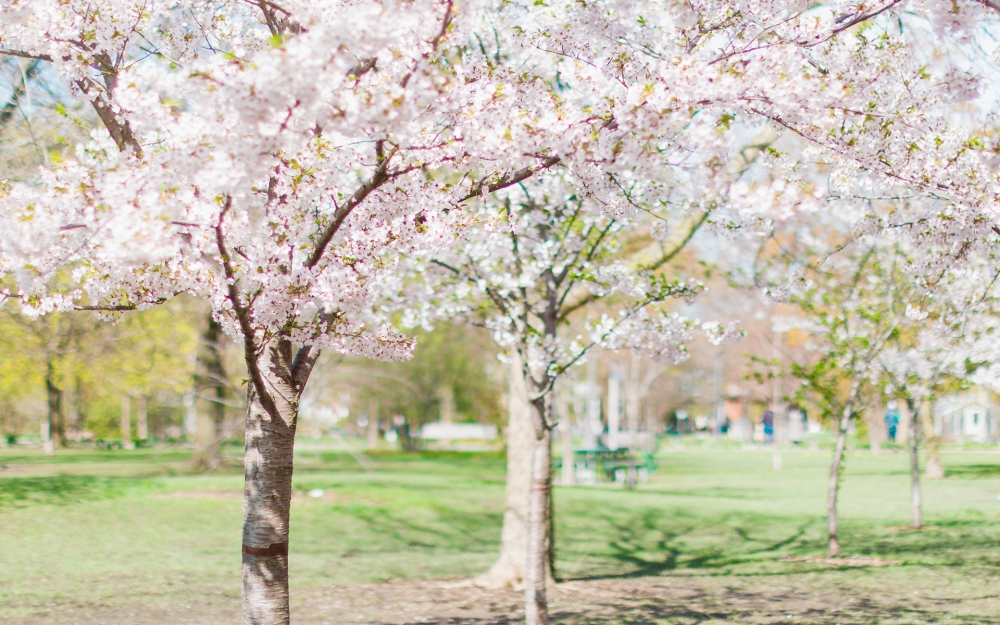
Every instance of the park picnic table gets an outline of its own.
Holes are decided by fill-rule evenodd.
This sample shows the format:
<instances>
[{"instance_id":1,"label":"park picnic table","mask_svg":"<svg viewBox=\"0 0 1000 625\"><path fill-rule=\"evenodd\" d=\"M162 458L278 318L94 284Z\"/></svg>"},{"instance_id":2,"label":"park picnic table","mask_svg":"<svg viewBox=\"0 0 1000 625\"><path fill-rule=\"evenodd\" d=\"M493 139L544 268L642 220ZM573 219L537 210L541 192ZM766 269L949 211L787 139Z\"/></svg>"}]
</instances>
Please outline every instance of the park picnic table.
<instances>
[{"instance_id":1,"label":"park picnic table","mask_svg":"<svg viewBox=\"0 0 1000 625\"><path fill-rule=\"evenodd\" d=\"M616 449L600 448L586 449L574 449L574 462L575 466L593 471L595 475L603 475L610 481L616 481L624 477L628 488L633 487L637 481L639 469L645 470L647 474L656 471L655 456L646 452L640 460L627 449ZM562 467L562 459L555 461L554 466Z\"/></svg>"}]
</instances>

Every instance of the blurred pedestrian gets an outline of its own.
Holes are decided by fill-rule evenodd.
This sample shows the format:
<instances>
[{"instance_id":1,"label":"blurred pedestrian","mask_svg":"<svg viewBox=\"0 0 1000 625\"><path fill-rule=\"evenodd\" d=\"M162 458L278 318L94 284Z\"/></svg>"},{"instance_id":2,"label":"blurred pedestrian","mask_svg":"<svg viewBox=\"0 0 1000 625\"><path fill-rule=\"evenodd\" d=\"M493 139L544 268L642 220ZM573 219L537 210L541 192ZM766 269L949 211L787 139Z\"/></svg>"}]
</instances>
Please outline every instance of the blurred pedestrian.
<instances>
[{"instance_id":1,"label":"blurred pedestrian","mask_svg":"<svg viewBox=\"0 0 1000 625\"><path fill-rule=\"evenodd\" d=\"M900 418L898 403L894 400L888 402L887 407L887 411L885 415L885 419L888 442L895 444L896 440L897 430Z\"/></svg>"},{"instance_id":2,"label":"blurred pedestrian","mask_svg":"<svg viewBox=\"0 0 1000 625\"><path fill-rule=\"evenodd\" d=\"M774 443L774 413L771 409L767 409L763 414L762 420L764 431L764 443Z\"/></svg>"}]
</instances>

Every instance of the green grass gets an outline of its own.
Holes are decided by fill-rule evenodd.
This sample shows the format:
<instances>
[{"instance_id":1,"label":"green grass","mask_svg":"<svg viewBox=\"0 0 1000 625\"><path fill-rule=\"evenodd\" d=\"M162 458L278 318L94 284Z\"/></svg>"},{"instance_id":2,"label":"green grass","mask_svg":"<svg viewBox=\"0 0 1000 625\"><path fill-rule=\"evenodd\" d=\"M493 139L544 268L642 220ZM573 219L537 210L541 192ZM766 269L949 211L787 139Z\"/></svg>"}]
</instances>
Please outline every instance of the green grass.
<instances>
[{"instance_id":1,"label":"green grass","mask_svg":"<svg viewBox=\"0 0 1000 625\"><path fill-rule=\"evenodd\" d=\"M895 530L909 522L908 466L905 454L849 453L841 500L842 542L846 553L898 560L903 566L832 571L813 563L781 562L782 557L824 554L824 512L828 451L787 450L782 471L773 472L769 451L693 447L661 453L659 473L632 493L611 485L556 489L558 572L575 578L680 575L751 577L786 575L874 591L886 584L946 583L953 589L1000 582L1000 453L988 451L953 452L944 456L950 479L925 483L925 522L934 528L918 533ZM0 607L0 620L56 604L114 605L125 598L158 607L191 601L231 600L239 595L242 472L238 466L205 475L189 474L184 450L157 448L134 451L66 451L48 459L32 449L0 449ZM494 558L503 511L503 457L494 454L374 453L368 473L350 454L306 448L297 455L296 491L321 488L328 494L322 501L299 496L293 504L290 563L293 589L417 577L443 578L465 576L484 570Z\"/></svg>"}]
</instances>

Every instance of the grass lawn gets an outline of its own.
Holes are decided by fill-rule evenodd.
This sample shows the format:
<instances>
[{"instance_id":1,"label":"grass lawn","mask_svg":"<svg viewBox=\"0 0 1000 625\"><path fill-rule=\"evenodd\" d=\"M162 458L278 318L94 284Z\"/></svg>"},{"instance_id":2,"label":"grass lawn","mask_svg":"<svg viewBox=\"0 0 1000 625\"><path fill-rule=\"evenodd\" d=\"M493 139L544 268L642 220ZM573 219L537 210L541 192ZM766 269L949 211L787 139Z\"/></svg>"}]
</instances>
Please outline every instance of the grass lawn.
<instances>
[{"instance_id":1,"label":"grass lawn","mask_svg":"<svg viewBox=\"0 0 1000 625\"><path fill-rule=\"evenodd\" d=\"M659 473L631 493L613 485L556 487L557 567L561 575L597 589L666 582L695 583L717 603L744 587L753 595L798 593L845 602L844 615L801 620L788 614L782 622L939 622L940 613L963 623L996 622L996 585L1000 580L1000 453L986 450L945 453L949 479L924 484L926 531L900 531L909 521L908 467L905 453L849 453L841 501L842 544L847 554L879 557L897 564L881 567L840 568L813 561L786 562L786 558L823 555L827 451L787 450L781 472L772 471L769 450L690 446L661 452ZM242 473L238 466L208 474L190 474L185 450L158 448L130 451L68 450L47 459L36 448L0 448L0 623L143 622L135 613L212 613L213 605L238 620ZM368 471L349 453L300 444L295 478L290 559L293 597L317 597L335 587L382 588L377 582L424 584L413 580L461 578L484 570L494 558L502 516L504 459L495 454L369 453ZM954 606L924 619L917 608L870 620L881 608L849 616L849 605L891 596L938 597ZM753 616L727 621L725 604L701 620L686 612L659 614L640 600L634 606L597 619L601 622L645 618L664 622L777 622ZM176 623L222 622L170 616ZM390 615L360 619L400 622ZM325 491L319 499L304 494L313 488Z\"/></svg>"}]
</instances>

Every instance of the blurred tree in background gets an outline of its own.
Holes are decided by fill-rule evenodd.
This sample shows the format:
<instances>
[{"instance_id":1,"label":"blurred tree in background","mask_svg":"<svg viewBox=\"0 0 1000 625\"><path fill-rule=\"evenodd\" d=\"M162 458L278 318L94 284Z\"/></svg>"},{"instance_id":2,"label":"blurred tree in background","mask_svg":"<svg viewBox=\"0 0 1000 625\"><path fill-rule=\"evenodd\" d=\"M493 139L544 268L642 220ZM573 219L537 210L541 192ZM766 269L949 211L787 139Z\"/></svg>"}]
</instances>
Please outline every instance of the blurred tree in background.
<instances>
[{"instance_id":1,"label":"blurred tree in background","mask_svg":"<svg viewBox=\"0 0 1000 625\"><path fill-rule=\"evenodd\" d=\"M457 324L439 324L433 331L421 330L416 332L418 348L411 360L400 363L387 363L330 354L321 361L306 392L302 417L305 423L322 419L316 408L342 402L352 406L348 424L337 424L363 428L357 420L376 413L383 430L394 427L390 420L397 416L405 417L405 426L400 428L403 438L408 430L413 435L419 426L444 418L462 422L500 423L504 369L496 358L497 348L485 330ZM404 446L414 442L403 440Z\"/></svg>"},{"instance_id":2,"label":"blurred tree in background","mask_svg":"<svg viewBox=\"0 0 1000 625\"><path fill-rule=\"evenodd\" d=\"M190 386L196 330L191 313L179 302L173 305L131 316L116 325L103 324L90 312L55 314L32 320L7 309L0 316L0 430L5 436L41 433L47 427L55 446L64 445L67 440L93 436L102 439L122 439L122 397L134 399L137 413L127 438L163 437L168 426L178 423L182 416L181 392Z\"/></svg>"}]
</instances>

